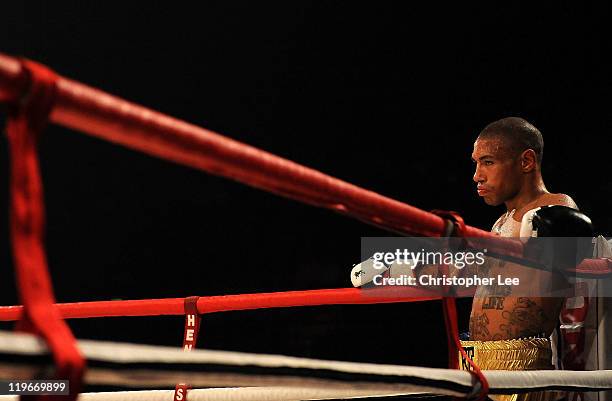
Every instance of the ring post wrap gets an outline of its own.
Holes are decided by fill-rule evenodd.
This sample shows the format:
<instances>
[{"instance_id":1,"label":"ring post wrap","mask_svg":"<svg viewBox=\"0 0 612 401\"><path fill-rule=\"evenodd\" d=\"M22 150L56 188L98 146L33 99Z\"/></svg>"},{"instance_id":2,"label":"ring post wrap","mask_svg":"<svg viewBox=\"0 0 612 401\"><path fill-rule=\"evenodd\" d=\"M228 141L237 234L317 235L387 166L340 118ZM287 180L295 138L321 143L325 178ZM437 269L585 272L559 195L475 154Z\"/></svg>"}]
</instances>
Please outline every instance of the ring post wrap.
<instances>
[{"instance_id":1,"label":"ring post wrap","mask_svg":"<svg viewBox=\"0 0 612 401\"><path fill-rule=\"evenodd\" d=\"M24 312L17 328L33 332L43 338L51 350L56 367L55 378L69 380L71 393L67 396L50 396L44 399L62 399L67 401L76 399L82 384L85 362L70 328L62 318L55 305L55 298L48 267L44 241L45 220L43 187L37 152L38 141L54 105L57 92L57 74L41 65L28 60L21 60L22 74L27 74L29 81L29 89L15 104L11 104L6 127L10 153L10 232L14 265L19 296L24 307ZM43 396L25 396L29 399L37 399Z\"/></svg>"},{"instance_id":2,"label":"ring post wrap","mask_svg":"<svg viewBox=\"0 0 612 401\"><path fill-rule=\"evenodd\" d=\"M196 346L201 320L200 314L198 313L197 304L199 297L195 296L186 298L184 303L185 311L185 324L183 340L183 350L187 352L191 351ZM187 401L187 392L190 387L187 383L180 383L175 386L174 401Z\"/></svg>"}]
</instances>

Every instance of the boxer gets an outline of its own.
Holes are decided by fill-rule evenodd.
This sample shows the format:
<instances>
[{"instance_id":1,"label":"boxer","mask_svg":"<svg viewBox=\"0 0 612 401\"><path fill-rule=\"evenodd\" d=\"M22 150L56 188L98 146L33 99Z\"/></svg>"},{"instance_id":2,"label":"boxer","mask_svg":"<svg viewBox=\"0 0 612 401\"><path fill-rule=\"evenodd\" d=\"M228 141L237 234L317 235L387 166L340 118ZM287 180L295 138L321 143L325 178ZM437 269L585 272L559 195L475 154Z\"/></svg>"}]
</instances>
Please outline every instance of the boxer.
<instances>
[{"instance_id":1,"label":"boxer","mask_svg":"<svg viewBox=\"0 0 612 401\"><path fill-rule=\"evenodd\" d=\"M572 198L566 194L549 192L545 185L541 170L544 145L542 135L538 129L522 118L508 117L494 122L485 127L475 141L472 154L475 170L473 177L478 194L488 206L505 205L506 211L493 225L492 232L504 237L532 236L534 232L533 221L550 225L541 230L555 237L553 225L555 220L569 221L569 233L575 215L582 219ZM559 315L563 302L562 298L513 296L511 287L506 286L502 289L493 287L478 287L471 309L469 341L461 342L464 347L482 369L507 370L553 369L549 337L558 324ZM514 394L496 398L504 400L550 400L557 396L553 393ZM509 263L495 260L496 268L502 269ZM544 217L537 214L547 206L551 206Z\"/></svg>"}]
</instances>

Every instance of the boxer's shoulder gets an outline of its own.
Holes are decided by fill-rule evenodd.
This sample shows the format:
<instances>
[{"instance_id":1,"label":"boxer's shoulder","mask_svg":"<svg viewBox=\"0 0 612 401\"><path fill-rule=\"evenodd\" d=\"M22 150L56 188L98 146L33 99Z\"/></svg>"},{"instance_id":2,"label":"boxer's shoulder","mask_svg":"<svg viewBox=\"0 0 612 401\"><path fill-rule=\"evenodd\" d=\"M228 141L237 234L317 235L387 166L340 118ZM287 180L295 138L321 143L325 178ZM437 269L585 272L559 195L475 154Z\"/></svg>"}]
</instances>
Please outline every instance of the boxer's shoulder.
<instances>
[{"instance_id":1,"label":"boxer's shoulder","mask_svg":"<svg viewBox=\"0 0 612 401\"><path fill-rule=\"evenodd\" d=\"M541 196L536 200L527 205L520 210L516 211L518 212L514 214L514 220L521 221L524 215L528 212L540 207L547 206L551 206L556 205L569 207L575 209L579 209L574 201L569 195L561 193L546 193Z\"/></svg>"},{"instance_id":2,"label":"boxer's shoulder","mask_svg":"<svg viewBox=\"0 0 612 401\"><path fill-rule=\"evenodd\" d=\"M533 207L549 205L556 205L565 206L577 209L577 206L573 199L567 194L559 193L554 194L550 193L542 196L541 199L538 199L538 205Z\"/></svg>"}]
</instances>

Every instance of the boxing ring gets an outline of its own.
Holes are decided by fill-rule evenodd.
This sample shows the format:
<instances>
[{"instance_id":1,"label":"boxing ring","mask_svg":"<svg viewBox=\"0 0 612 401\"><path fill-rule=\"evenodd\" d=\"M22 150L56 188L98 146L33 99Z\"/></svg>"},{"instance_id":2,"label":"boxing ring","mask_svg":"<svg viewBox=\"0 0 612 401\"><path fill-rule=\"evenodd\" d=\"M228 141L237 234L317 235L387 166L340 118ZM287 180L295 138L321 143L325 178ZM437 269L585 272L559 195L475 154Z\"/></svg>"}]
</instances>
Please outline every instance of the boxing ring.
<instances>
[{"instance_id":1,"label":"boxing ring","mask_svg":"<svg viewBox=\"0 0 612 401\"><path fill-rule=\"evenodd\" d=\"M334 211L397 234L435 237L462 236L469 245L476 247L484 240L492 253L523 259L523 243L513 239L501 239L488 232L467 225L457 213L441 211L428 212L353 185L261 150L135 104L58 75L40 64L0 55L0 103L6 104L9 114L7 126L11 164L10 190L11 210L10 232L19 293L23 306L0 307L0 321L17 321L22 330L36 334L0 333L0 355L16 364L0 370L1 378L9 379L11 372L34 373L36 364L52 358L56 368L54 377L70 379L71 393L67 399L177 399L178 388L182 385L189 400L256 400L333 399L368 397L416 397L424 395L446 395L483 399L489 394L519 393L542 390L599 391L612 389L612 371L605 370L586 372L567 371L483 372L471 362L472 372L457 370L459 353L467 357L459 342L454 298L435 296L425 289L415 289L407 296L405 290L396 294L365 294L357 288L149 300L111 301L56 304L48 272L44 248L44 202L36 145L46 123L50 122L144 153L220 176L294 200ZM116 316L199 315L237 310L341 304L442 301L447 338L449 369L351 363L279 356L193 349L199 325L186 324L186 329L196 327L194 336L183 344L189 352L170 348L75 340L64 319ZM162 384L176 389L164 391L79 394L82 383L111 385L139 382L144 387ZM597 278L612 275L611 259L587 259L571 270L578 275ZM187 384L192 387L214 387L188 390Z\"/></svg>"}]
</instances>

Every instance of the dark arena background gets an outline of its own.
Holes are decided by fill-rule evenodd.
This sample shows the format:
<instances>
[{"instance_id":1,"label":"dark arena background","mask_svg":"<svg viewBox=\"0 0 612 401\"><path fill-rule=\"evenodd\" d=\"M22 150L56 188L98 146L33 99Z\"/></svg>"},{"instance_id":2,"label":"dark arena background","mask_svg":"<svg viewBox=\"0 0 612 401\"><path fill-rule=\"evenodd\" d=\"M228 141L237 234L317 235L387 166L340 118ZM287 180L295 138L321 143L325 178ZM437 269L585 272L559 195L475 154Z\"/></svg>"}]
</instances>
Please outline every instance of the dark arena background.
<instances>
[{"instance_id":1,"label":"dark arena background","mask_svg":"<svg viewBox=\"0 0 612 401\"><path fill-rule=\"evenodd\" d=\"M447 9L442 2L427 8L389 2L309 1L256 1L174 2L12 1L0 5L0 52L28 57L50 66L61 74L418 207L459 211L468 223L488 230L504 209L486 206L476 194L470 157L474 139L485 124L506 116L523 116L541 130L545 139L544 178L549 191L568 193L593 220L597 233L612 234L610 152L612 68L609 23L604 10L563 1L535 8L530 4L491 8ZM97 300L159 298L351 287L349 272L360 257L360 237L390 234L326 210L307 206L230 181L138 153L53 125L45 131L40 148L47 215L47 251L58 302ZM356 361L446 367L446 342L441 304L430 303L292 308L205 315L198 347ZM182 317L76 319L69 322L77 337L180 346L183 333ZM6 138L0 139L0 231L0 305L18 304L8 237L8 162ZM459 301L462 328L467 329L470 299Z\"/></svg>"}]
</instances>

